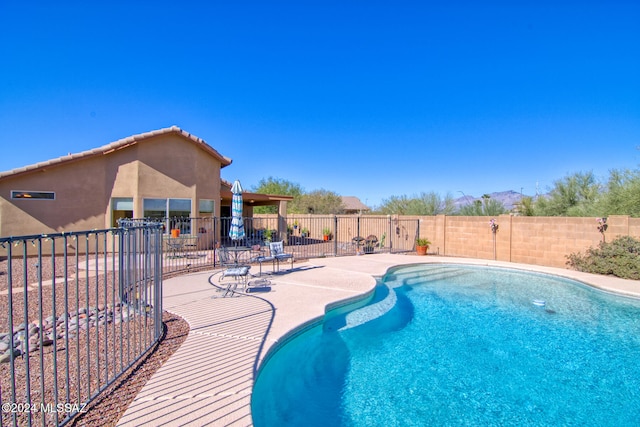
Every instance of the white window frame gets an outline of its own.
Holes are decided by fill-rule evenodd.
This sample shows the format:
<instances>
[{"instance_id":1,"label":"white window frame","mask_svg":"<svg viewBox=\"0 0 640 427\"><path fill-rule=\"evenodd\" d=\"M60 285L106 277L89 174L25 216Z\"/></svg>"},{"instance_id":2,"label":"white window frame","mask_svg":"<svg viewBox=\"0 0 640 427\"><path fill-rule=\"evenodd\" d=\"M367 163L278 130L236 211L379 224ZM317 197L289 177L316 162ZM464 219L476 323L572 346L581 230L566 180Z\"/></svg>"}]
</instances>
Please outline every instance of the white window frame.
<instances>
[{"instance_id":1,"label":"white window frame","mask_svg":"<svg viewBox=\"0 0 640 427\"><path fill-rule=\"evenodd\" d=\"M165 200L165 206L164 215L163 219L165 224L165 233L169 233L172 225L171 220L172 216L170 216L171 211L170 210L170 201L189 201L189 217L193 217L193 200L188 198L159 198L150 197L146 198L143 198L142 202L143 208L143 216L148 217L146 214L145 201L150 200ZM159 216L155 218L160 218ZM188 229L190 230L190 226Z\"/></svg>"}]
</instances>

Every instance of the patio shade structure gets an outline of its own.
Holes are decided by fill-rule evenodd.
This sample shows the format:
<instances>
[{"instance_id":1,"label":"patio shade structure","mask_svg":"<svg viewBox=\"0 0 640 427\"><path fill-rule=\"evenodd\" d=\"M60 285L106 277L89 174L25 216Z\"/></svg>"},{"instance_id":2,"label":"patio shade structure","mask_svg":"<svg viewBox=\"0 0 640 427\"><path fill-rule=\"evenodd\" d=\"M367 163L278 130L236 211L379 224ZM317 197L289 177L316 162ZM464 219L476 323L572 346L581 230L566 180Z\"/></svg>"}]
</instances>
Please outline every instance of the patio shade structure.
<instances>
[{"instance_id":1,"label":"patio shade structure","mask_svg":"<svg viewBox=\"0 0 640 427\"><path fill-rule=\"evenodd\" d=\"M243 203L242 188L239 180L236 180L231 188L232 194L232 219L229 233L229 237L236 242L244 238L245 234L243 220Z\"/></svg>"}]
</instances>

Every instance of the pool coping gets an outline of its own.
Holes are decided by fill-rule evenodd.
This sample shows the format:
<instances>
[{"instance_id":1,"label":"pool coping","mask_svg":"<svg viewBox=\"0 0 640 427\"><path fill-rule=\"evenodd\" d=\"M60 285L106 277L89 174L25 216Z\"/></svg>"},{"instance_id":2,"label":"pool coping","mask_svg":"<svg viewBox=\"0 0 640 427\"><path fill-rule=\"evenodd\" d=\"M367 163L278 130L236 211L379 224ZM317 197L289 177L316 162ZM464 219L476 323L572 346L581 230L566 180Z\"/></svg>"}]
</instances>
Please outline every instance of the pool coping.
<instances>
[{"instance_id":1,"label":"pool coping","mask_svg":"<svg viewBox=\"0 0 640 427\"><path fill-rule=\"evenodd\" d=\"M123 426L146 424L171 426L176 425L252 425L250 402L253 384L261 365L280 345L320 322L328 311L362 300L372 293L377 283L376 278L381 277L392 267L405 265L429 263L490 266L550 274L574 280L601 290L640 299L640 281L590 274L564 269L506 262L453 257L386 254L371 254L366 256L315 258L295 265L292 271L270 276L273 286L269 292L252 294L240 293L230 298L220 298L216 273L212 271L189 274L165 280L163 290L163 302L165 309L181 316L189 323L191 329L185 342L152 377L138 394L117 424Z\"/></svg>"}]
</instances>

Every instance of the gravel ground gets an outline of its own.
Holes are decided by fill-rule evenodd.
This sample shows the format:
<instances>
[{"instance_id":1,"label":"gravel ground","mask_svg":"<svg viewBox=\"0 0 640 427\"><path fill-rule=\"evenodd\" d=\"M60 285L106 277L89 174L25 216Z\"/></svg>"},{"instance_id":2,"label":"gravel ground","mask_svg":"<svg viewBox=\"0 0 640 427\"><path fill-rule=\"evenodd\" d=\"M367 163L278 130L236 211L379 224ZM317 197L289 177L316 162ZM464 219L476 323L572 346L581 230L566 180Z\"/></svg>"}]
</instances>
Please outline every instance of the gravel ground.
<instances>
[{"instance_id":1,"label":"gravel ground","mask_svg":"<svg viewBox=\"0 0 640 427\"><path fill-rule=\"evenodd\" d=\"M126 371L119 379L102 392L100 397L84 409L86 412L80 414L73 419L69 425L76 426L114 426L146 382L179 347L186 339L189 332L188 323L180 317L171 313L163 312L164 333L162 339L133 366ZM32 393L35 399L39 399L40 379L38 366L37 362L32 368L31 376L36 379ZM45 402L54 402L52 392L53 375L45 375ZM11 390L6 384L9 378L8 371L8 364L2 364L2 390ZM81 384L83 398L86 393L84 388L88 383L86 379L86 371L79 374L84 378ZM25 413L20 413L18 419L18 425L27 425L27 418ZM46 425L55 425L54 417L49 414L43 417ZM2 425L11 425L10 413L3 413ZM32 424L42 424L41 414L33 414ZM64 381L61 377L58 386L59 392L64 393ZM50 366L51 352L45 356L45 366ZM78 389L71 385L70 393L78 393ZM65 417L64 413L59 413L59 422ZM96 378L92 378L91 382L95 388ZM18 373L16 377L19 381L22 374ZM75 351L70 347L69 351Z\"/></svg>"},{"instance_id":2,"label":"gravel ground","mask_svg":"<svg viewBox=\"0 0 640 427\"><path fill-rule=\"evenodd\" d=\"M87 412L78 416L72 421L71 426L115 426L117 422L138 393L149 379L180 346L186 339L189 332L189 326L187 322L177 315L165 312L163 318L163 322L165 326L165 335L156 347L136 366L127 371L118 382L114 384L93 404L87 408Z\"/></svg>"},{"instance_id":3,"label":"gravel ground","mask_svg":"<svg viewBox=\"0 0 640 427\"><path fill-rule=\"evenodd\" d=\"M69 340L58 339L55 343L57 357L54 357L53 345L44 347L26 357L17 357L14 380L16 396L26 396L26 370L29 369L31 401L48 403L59 402L84 402L134 358L153 339L153 320L142 312L117 326L112 323L92 328ZM0 260L0 332L8 332L9 302L12 307L14 324L33 322L41 324L41 320L54 313L58 316L65 312L74 312L80 307L108 307L116 299L112 273L88 277L84 271L79 271L80 279L64 281L65 268L63 260L58 258L54 262L44 259L41 266L29 258L24 269L22 259L14 259L11 266L13 294L10 300L8 293L8 260ZM131 367L94 402L72 421L72 426L115 425L137 393L151 376L185 340L189 330L187 322L175 315L163 312L164 335L162 339ZM10 401L12 386L8 362L0 365L0 393L3 403ZM37 424L56 425L53 414L32 414L32 421ZM25 293L25 282L29 285L50 279L56 276L56 285L28 286ZM68 278L75 274L75 260L70 260L66 272ZM11 414L2 412L2 425L11 425ZM18 425L27 424L27 413L20 413L17 418ZM58 422L67 416L61 411ZM145 293L143 288L136 293Z\"/></svg>"}]
</instances>

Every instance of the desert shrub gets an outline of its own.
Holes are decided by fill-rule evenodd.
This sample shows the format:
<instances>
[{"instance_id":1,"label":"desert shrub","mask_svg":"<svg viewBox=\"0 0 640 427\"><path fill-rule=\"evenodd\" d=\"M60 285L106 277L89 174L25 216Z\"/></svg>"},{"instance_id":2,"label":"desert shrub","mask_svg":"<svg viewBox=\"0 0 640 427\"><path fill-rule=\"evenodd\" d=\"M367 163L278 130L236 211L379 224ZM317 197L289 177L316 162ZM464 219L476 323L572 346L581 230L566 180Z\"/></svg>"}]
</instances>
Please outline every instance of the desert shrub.
<instances>
[{"instance_id":1,"label":"desert shrub","mask_svg":"<svg viewBox=\"0 0 640 427\"><path fill-rule=\"evenodd\" d=\"M580 253L573 253L567 256L568 259L567 264L578 271L615 276L628 279L640 280L640 240L634 238L629 236L621 236L610 242L601 242L597 248L589 248L584 255Z\"/></svg>"}]
</instances>

